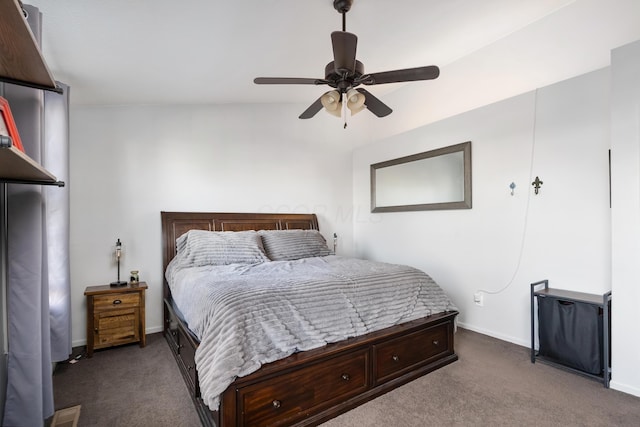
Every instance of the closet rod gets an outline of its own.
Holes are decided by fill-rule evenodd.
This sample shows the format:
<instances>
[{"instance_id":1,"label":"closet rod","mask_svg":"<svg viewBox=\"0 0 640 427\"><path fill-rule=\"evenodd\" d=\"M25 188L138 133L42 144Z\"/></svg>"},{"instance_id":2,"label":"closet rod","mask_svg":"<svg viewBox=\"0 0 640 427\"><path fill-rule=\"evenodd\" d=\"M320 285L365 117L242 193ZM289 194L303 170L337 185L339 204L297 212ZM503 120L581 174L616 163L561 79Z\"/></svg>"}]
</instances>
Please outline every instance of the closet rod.
<instances>
[{"instance_id":1,"label":"closet rod","mask_svg":"<svg viewBox=\"0 0 640 427\"><path fill-rule=\"evenodd\" d=\"M60 187L64 187L66 182L62 181L51 181L51 182L35 180L10 179L0 178L0 183L15 184L48 185L54 185Z\"/></svg>"},{"instance_id":2,"label":"closet rod","mask_svg":"<svg viewBox=\"0 0 640 427\"><path fill-rule=\"evenodd\" d=\"M22 86L38 89L50 91L55 92L59 94L63 94L64 90L57 85L53 87L32 82L25 81L19 80L4 76L0 76L0 81L17 85Z\"/></svg>"}]
</instances>

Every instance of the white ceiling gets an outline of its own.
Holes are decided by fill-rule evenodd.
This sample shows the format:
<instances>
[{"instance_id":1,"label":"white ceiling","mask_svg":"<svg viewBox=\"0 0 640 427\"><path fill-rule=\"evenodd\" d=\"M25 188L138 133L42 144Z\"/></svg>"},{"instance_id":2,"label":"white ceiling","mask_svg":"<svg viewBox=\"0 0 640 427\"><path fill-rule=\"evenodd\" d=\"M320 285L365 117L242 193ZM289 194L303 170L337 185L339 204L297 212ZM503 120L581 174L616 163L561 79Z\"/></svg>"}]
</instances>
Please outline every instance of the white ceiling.
<instances>
[{"instance_id":1,"label":"white ceiling","mask_svg":"<svg viewBox=\"0 0 640 427\"><path fill-rule=\"evenodd\" d=\"M300 77L324 77L324 67L332 58L330 32L341 29L341 16L333 9L333 0L261 0L229 1L195 0L24 0L43 12L43 53L54 76L72 87L72 104L154 104L300 103L302 107L311 103L327 89L323 86L257 86L251 81L257 76ZM412 85L411 90L440 101L443 108L455 98L462 109L510 96L609 65L609 50L640 38L640 0L356 0L347 16L347 30L358 35L358 57L369 73L427 65L439 65L441 77L433 81L375 86L367 89L383 99L404 86Z\"/></svg>"}]
</instances>

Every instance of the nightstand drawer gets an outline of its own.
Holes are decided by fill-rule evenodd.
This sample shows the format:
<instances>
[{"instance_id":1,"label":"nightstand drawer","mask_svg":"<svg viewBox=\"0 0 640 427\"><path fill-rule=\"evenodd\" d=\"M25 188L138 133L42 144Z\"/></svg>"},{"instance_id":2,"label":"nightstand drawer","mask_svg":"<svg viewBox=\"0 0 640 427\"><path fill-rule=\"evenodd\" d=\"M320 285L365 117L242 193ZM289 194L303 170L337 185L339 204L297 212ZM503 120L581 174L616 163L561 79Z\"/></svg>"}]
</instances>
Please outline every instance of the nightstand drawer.
<instances>
[{"instance_id":1,"label":"nightstand drawer","mask_svg":"<svg viewBox=\"0 0 640 427\"><path fill-rule=\"evenodd\" d=\"M95 327L102 331L103 330L107 330L129 328L133 328L137 317L137 309L133 308L131 309L115 310L96 313L95 320Z\"/></svg>"},{"instance_id":2,"label":"nightstand drawer","mask_svg":"<svg viewBox=\"0 0 640 427\"><path fill-rule=\"evenodd\" d=\"M140 294L136 292L137 293L127 293L103 295L97 295L93 297L93 301L95 310L118 309L134 307L138 307L140 303Z\"/></svg>"}]
</instances>

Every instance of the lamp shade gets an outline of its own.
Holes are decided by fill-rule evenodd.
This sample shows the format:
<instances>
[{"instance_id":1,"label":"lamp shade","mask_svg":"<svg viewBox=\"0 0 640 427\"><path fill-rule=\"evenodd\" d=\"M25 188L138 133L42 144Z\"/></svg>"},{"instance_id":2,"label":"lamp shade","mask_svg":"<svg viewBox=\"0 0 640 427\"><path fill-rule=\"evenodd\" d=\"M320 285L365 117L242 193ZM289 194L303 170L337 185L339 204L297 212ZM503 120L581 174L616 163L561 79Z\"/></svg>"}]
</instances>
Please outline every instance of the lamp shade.
<instances>
[{"instance_id":1,"label":"lamp shade","mask_svg":"<svg viewBox=\"0 0 640 427\"><path fill-rule=\"evenodd\" d=\"M337 91L330 91L326 93L321 97L321 103L325 110L330 113L338 117L342 116L341 115L342 103L340 100L342 95Z\"/></svg>"},{"instance_id":2,"label":"lamp shade","mask_svg":"<svg viewBox=\"0 0 640 427\"><path fill-rule=\"evenodd\" d=\"M350 110L352 115L354 115L361 111L365 108L365 96L361 93L354 89L350 89L347 93L347 106Z\"/></svg>"}]
</instances>

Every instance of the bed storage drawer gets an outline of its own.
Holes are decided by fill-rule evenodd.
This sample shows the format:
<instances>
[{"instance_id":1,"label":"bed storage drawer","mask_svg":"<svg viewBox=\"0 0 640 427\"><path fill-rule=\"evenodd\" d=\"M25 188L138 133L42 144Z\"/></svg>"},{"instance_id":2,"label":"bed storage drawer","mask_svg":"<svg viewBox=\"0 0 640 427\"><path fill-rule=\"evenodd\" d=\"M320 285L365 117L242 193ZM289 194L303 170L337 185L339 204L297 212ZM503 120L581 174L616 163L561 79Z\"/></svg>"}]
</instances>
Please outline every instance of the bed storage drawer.
<instances>
[{"instance_id":1,"label":"bed storage drawer","mask_svg":"<svg viewBox=\"0 0 640 427\"><path fill-rule=\"evenodd\" d=\"M453 349L449 339L449 324L441 324L428 329L416 332L403 337L396 338L374 346L374 382L378 384L397 377L416 368L421 364L426 365L436 358L440 357L445 353L449 352L453 355Z\"/></svg>"},{"instance_id":2,"label":"bed storage drawer","mask_svg":"<svg viewBox=\"0 0 640 427\"><path fill-rule=\"evenodd\" d=\"M181 328L177 328L177 355L180 359L185 370L186 375L189 381L191 382L190 389L196 390L196 395L199 390L196 386L198 384L195 366L195 348L190 343L186 335Z\"/></svg>"},{"instance_id":3,"label":"bed storage drawer","mask_svg":"<svg viewBox=\"0 0 640 427\"><path fill-rule=\"evenodd\" d=\"M278 425L288 425L304 418L311 412L336 404L365 391L368 387L369 380L368 375L369 353L367 348L347 353L331 359L294 370L286 374L271 378L237 389L237 400L241 417L239 425L255 426Z\"/></svg>"}]
</instances>

